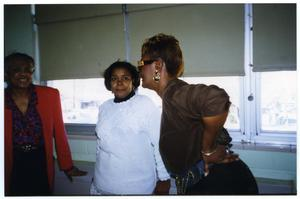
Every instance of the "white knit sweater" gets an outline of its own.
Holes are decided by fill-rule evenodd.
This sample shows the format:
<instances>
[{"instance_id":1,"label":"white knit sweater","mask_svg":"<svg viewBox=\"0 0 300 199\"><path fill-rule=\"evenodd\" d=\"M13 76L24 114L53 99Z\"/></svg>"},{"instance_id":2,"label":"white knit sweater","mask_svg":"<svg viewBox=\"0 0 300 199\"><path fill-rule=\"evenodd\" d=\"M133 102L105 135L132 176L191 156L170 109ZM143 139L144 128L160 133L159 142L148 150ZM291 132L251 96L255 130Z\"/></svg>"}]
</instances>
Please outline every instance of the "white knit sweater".
<instances>
[{"instance_id":1,"label":"white knit sweater","mask_svg":"<svg viewBox=\"0 0 300 199\"><path fill-rule=\"evenodd\" d=\"M136 94L127 101L116 103L111 99L103 103L99 108L98 122L96 126L97 140L95 171L93 184L96 189L103 192L115 194L152 194L157 180L166 180L170 178L165 168L160 155L158 146L160 127L160 121L161 113L154 103L146 96Z\"/></svg>"}]
</instances>

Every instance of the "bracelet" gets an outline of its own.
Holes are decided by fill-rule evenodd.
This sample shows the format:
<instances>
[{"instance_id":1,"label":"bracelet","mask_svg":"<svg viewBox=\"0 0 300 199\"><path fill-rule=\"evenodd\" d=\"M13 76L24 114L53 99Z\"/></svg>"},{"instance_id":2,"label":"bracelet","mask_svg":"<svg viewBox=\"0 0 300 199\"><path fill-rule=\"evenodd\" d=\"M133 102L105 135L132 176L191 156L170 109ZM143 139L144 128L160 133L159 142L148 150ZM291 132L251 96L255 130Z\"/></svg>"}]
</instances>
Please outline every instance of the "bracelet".
<instances>
[{"instance_id":1,"label":"bracelet","mask_svg":"<svg viewBox=\"0 0 300 199\"><path fill-rule=\"evenodd\" d=\"M214 154L217 150L217 145L212 151L208 152L201 151L202 155L206 156L210 156Z\"/></svg>"}]
</instances>

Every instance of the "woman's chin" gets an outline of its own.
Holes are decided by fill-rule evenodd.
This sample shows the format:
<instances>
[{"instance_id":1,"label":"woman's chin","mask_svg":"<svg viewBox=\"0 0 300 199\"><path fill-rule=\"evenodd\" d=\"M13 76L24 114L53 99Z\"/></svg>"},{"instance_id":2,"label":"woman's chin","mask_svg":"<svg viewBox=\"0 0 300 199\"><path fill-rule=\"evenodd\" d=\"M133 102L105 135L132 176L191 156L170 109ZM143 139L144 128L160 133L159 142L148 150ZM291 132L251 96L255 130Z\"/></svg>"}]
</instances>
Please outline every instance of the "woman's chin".
<instances>
[{"instance_id":1,"label":"woman's chin","mask_svg":"<svg viewBox=\"0 0 300 199\"><path fill-rule=\"evenodd\" d=\"M127 96L115 94L115 98L116 96L117 98L122 99L126 97Z\"/></svg>"}]
</instances>

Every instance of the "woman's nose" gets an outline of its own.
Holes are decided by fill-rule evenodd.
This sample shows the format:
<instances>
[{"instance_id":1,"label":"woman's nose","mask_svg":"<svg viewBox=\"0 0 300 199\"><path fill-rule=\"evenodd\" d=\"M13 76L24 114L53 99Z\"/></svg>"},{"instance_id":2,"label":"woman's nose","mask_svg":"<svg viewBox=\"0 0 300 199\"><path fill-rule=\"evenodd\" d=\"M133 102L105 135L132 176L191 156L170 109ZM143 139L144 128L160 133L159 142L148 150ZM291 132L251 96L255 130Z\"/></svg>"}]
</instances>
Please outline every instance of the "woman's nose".
<instances>
[{"instance_id":1,"label":"woman's nose","mask_svg":"<svg viewBox=\"0 0 300 199\"><path fill-rule=\"evenodd\" d=\"M120 78L121 79L117 79L117 84L119 85L123 84L123 80Z\"/></svg>"}]
</instances>

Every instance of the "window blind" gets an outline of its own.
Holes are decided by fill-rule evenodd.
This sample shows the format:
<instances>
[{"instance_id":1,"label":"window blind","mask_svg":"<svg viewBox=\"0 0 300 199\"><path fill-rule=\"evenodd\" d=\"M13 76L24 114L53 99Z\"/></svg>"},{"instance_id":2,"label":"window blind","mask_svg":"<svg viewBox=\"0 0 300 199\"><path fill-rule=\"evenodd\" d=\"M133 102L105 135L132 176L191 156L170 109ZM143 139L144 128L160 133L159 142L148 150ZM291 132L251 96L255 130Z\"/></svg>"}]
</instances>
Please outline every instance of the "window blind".
<instances>
[{"instance_id":1,"label":"window blind","mask_svg":"<svg viewBox=\"0 0 300 199\"><path fill-rule=\"evenodd\" d=\"M126 19L129 42L125 42L124 19L122 12L122 5L104 5L41 5L37 6L36 22L39 28L41 75L41 80L88 78L98 77L108 65L120 58L124 60L126 55L126 50L130 50L130 60L134 65L140 58L140 51L143 41L147 38L161 32L174 35L179 40L183 51L185 67L184 76L221 76L244 75L244 8L242 4L195 4L191 5L177 4L127 4L127 11L128 15Z\"/></svg>"},{"instance_id":2,"label":"window blind","mask_svg":"<svg viewBox=\"0 0 300 199\"><path fill-rule=\"evenodd\" d=\"M270 71L289 70L296 70L296 4L254 4L253 7L253 71L256 72Z\"/></svg>"},{"instance_id":3,"label":"window blind","mask_svg":"<svg viewBox=\"0 0 300 199\"><path fill-rule=\"evenodd\" d=\"M121 5L39 5L37 8L36 21L38 25L39 35L40 60L41 74L41 80L95 78L100 77L102 73L110 64L119 59L125 60L125 51L122 8Z\"/></svg>"},{"instance_id":4,"label":"window blind","mask_svg":"<svg viewBox=\"0 0 300 199\"><path fill-rule=\"evenodd\" d=\"M33 25L30 5L4 5L4 44L5 56L14 52L18 52L25 53L33 57L34 57L34 44Z\"/></svg>"},{"instance_id":5,"label":"window blind","mask_svg":"<svg viewBox=\"0 0 300 199\"><path fill-rule=\"evenodd\" d=\"M140 59L141 47L145 39L159 33L171 34L179 40L183 52L185 67L184 76L235 76L244 75L244 6L240 4L202 4L184 5L157 7L146 9L142 9L136 5L129 4L128 7L131 53L130 61L134 63Z\"/></svg>"}]
</instances>

